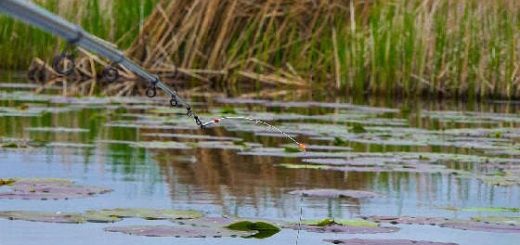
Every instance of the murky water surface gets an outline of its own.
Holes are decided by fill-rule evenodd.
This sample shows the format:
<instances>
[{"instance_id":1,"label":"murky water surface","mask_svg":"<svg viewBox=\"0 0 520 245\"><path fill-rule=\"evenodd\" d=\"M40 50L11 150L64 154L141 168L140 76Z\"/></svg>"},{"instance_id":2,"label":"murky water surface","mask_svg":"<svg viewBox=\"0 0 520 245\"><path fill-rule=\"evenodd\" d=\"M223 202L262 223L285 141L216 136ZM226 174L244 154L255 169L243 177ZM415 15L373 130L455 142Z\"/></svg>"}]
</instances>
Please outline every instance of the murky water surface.
<instances>
[{"instance_id":1,"label":"murky water surface","mask_svg":"<svg viewBox=\"0 0 520 245\"><path fill-rule=\"evenodd\" d=\"M400 216L440 217L456 220L468 220L491 216L517 220L509 226L519 228L511 233L485 229L456 229L446 226L412 223L387 224L401 229L393 233L360 234L300 232L298 244L327 244L324 239L347 239L351 238L423 240L464 244L517 244L520 240L519 221L520 211L520 104L496 101L468 103L413 101L398 102L373 100L357 102L347 98L330 98L309 102L308 96L279 96L272 98L227 98L219 95L191 96L194 107L205 120L222 114L250 116L274 124L307 145L308 152L302 153L288 140L268 128L240 121L224 121L219 126L201 131L180 110L166 107L167 98L67 98L52 95L52 89L42 94L34 94L31 86L15 77L4 81L0 87L0 142L4 147L0 149L0 178L60 178L72 180L77 184L110 188L112 192L84 198L61 200L38 200L0 199L0 211L14 211L83 212L87 210L118 208L149 208L197 210L208 216L223 216L298 222L301 213L304 220L330 218L338 220L374 216ZM181 242L185 244L296 244L297 230L287 228L267 239L145 237L103 231L107 226L141 225L169 225L170 221L129 218L113 224L97 223L73 224L42 223L18 220L0 219L0 244L103 244L169 244ZM341 190L360 190L374 193L369 197L334 197ZM324 195L294 196L293 190L333 189ZM1 186L0 193L9 187Z\"/></svg>"}]
</instances>

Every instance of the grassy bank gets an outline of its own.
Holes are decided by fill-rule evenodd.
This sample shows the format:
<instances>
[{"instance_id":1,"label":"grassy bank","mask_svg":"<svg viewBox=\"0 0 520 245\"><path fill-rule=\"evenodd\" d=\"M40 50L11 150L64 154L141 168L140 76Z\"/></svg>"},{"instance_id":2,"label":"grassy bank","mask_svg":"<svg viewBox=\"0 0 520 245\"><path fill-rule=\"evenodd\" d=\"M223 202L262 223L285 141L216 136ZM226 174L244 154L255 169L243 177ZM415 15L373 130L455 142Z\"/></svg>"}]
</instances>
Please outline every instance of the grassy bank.
<instances>
[{"instance_id":1,"label":"grassy bank","mask_svg":"<svg viewBox=\"0 0 520 245\"><path fill-rule=\"evenodd\" d=\"M134 57L141 59L148 68L163 71L173 70L173 65L193 69L203 69L197 74L208 79L220 73L226 82L233 83L249 79L281 85L305 85L334 87L354 93L369 93L418 95L426 93L431 95L475 97L486 96L514 97L520 95L519 77L520 53L518 41L520 37L520 5L514 0L460 0L452 1L444 0L338 1L300 1L266 0L260 1L232 0L226 1L179 0L162 2L146 23L147 27L130 50Z\"/></svg>"},{"instance_id":2,"label":"grassy bank","mask_svg":"<svg viewBox=\"0 0 520 245\"><path fill-rule=\"evenodd\" d=\"M180 71L198 80L219 81L228 86L248 80L280 86L309 86L319 88L334 88L351 93L389 94L414 96L419 95L511 98L520 96L520 18L520 6L516 0L397 0L349 1L337 0L319 1L257 0L222 0L218 1L196 0L109 0L67 1L48 0L41 2L49 9L84 25L86 29L123 47L130 47L127 52L152 71L171 74L180 66ZM1 65L10 67L23 65L34 56L47 57L56 49L56 39L6 18L0 17L0 50L5 58ZM140 20L151 11L150 15L140 27Z\"/></svg>"},{"instance_id":3,"label":"grassy bank","mask_svg":"<svg viewBox=\"0 0 520 245\"><path fill-rule=\"evenodd\" d=\"M35 2L49 10L67 19L80 24L88 31L93 33L98 36L115 43L121 47L126 48L140 31L140 24L149 14L158 0L66 0L62 1L58 0L36 0ZM0 14L0 51L2 59L0 63L0 68L9 69L26 69L31 60L35 57L49 58L55 54L64 45L62 41L48 34Z\"/></svg>"}]
</instances>

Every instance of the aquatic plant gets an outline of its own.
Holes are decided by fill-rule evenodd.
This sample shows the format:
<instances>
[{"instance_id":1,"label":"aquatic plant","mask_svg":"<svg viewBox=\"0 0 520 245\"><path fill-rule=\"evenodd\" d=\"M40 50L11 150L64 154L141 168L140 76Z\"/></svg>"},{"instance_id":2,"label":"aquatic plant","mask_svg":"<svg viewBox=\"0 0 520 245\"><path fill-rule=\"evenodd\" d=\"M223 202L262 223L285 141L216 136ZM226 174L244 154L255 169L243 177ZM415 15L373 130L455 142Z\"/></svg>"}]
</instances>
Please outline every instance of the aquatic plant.
<instances>
[{"instance_id":1,"label":"aquatic plant","mask_svg":"<svg viewBox=\"0 0 520 245\"><path fill-rule=\"evenodd\" d=\"M194 79L206 81L221 81L229 86L248 79L266 85L291 86L333 87L352 94L370 93L414 96L426 93L441 96L463 96L467 97L488 96L519 97L519 47L517 43L520 7L514 0L501 0L483 1L473 0L451 1L420 0L364 1L249 1L241 0L219 1L180 1L161 1L145 23L139 37L135 40L128 53L141 61L143 65L154 71L169 75L183 74Z\"/></svg>"},{"instance_id":2,"label":"aquatic plant","mask_svg":"<svg viewBox=\"0 0 520 245\"><path fill-rule=\"evenodd\" d=\"M151 12L155 4L159 0L115 0L111 1L95 0L73 0L67 1L45 0L35 0L35 2L47 9L67 19L79 24L86 30L123 48L128 47L140 30L145 17ZM9 68L26 69L34 57L39 57L49 59L67 44L63 41L58 39L47 33L14 20L4 15L0 15L0 51L2 54L2 59L1 68Z\"/></svg>"}]
</instances>

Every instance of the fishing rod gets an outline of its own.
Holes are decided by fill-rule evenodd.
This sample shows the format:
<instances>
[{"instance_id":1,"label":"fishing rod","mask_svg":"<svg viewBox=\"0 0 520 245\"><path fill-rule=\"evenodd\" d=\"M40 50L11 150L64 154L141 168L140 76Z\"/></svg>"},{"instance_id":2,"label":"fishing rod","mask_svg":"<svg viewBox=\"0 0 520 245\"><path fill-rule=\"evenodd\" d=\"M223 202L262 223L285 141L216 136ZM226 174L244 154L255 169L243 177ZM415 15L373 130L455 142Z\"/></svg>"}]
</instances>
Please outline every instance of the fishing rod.
<instances>
[{"instance_id":1,"label":"fishing rod","mask_svg":"<svg viewBox=\"0 0 520 245\"><path fill-rule=\"evenodd\" d=\"M170 105L173 107L184 107L186 110L186 115L193 118L198 126L202 129L212 125L219 124L223 119L234 120L242 120L254 122L259 125L263 125L280 133L295 143L303 152L305 149L305 145L300 143L276 127L266 122L248 117L223 117L204 122L194 113L190 105L177 94L177 92L162 82L158 76L149 72L128 58L120 51L112 46L107 42L87 32L80 26L72 23L50 12L27 0L0 0L0 11L17 19L51 33L64 39L72 46L78 46L104 57L113 62L112 65L119 65L124 67L131 71L149 83L146 93L148 97L156 97L158 87L170 97ZM71 59L63 55L61 57ZM56 61L52 63L56 66Z\"/></svg>"},{"instance_id":2,"label":"fishing rod","mask_svg":"<svg viewBox=\"0 0 520 245\"><path fill-rule=\"evenodd\" d=\"M157 93L157 88L159 88L172 98L170 100L170 105L176 107L185 107L187 117L193 117L196 123L199 127L204 128L203 123L197 115L192 110L191 106L179 96L176 91L172 89L160 80L158 76L150 73L125 56L122 52L111 46L103 40L92 35L84 30L81 26L73 24L58 16L44 9L29 1L21 0L0 0L0 11L17 19L51 33L64 39L71 45L80 47L104 57L113 62L114 65L119 65L123 66L137 75L149 83L149 86L146 93L149 97L154 97Z\"/></svg>"}]
</instances>

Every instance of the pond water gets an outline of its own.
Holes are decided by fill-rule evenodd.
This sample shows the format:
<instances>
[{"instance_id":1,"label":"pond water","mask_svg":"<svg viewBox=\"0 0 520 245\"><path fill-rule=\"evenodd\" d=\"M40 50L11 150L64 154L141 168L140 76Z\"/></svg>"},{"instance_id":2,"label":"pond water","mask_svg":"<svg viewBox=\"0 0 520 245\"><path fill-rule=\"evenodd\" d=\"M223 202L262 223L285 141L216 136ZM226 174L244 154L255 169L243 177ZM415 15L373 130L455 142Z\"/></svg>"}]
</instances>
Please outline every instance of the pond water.
<instances>
[{"instance_id":1,"label":"pond water","mask_svg":"<svg viewBox=\"0 0 520 245\"><path fill-rule=\"evenodd\" d=\"M295 244L298 236L298 244L333 244L323 241L329 239L404 239L465 244L517 244L520 239L520 123L520 103L499 101L467 102L356 100L341 97L314 99L307 93L298 94L293 92L276 96L224 97L219 94L193 94L190 98L196 111L206 120L223 114L249 116L274 124L307 146L307 152L299 152L290 140L265 127L242 121L225 120L216 127L199 130L189 118L181 115L182 110L167 107L167 98L105 98L97 97L63 98L50 89L40 95L20 77L15 75L2 81L0 90L0 179L61 178L82 185L110 188L112 192L85 197L54 200L1 198L1 193L9 192L9 185L0 186L0 211L84 212L90 210L121 208L140 208L196 210L210 217L236 217L295 223L300 219L306 220L330 218L336 220L363 218L384 223L375 216L446 218L461 223L492 217L494 222L514 227L507 231L486 226L488 222L478 229L414 222L394 222L383 225L398 228L396 232L371 234L303 231L287 228L266 239L242 238L198 238L137 236L105 231L108 226L145 225L172 225L171 221L128 218L114 224L98 223L67 224L35 222L0 218L0 244L100 244L108 241L112 244ZM338 192L345 191L367 191L370 197L346 195L338 197ZM304 197L293 191L310 191Z\"/></svg>"}]
</instances>

